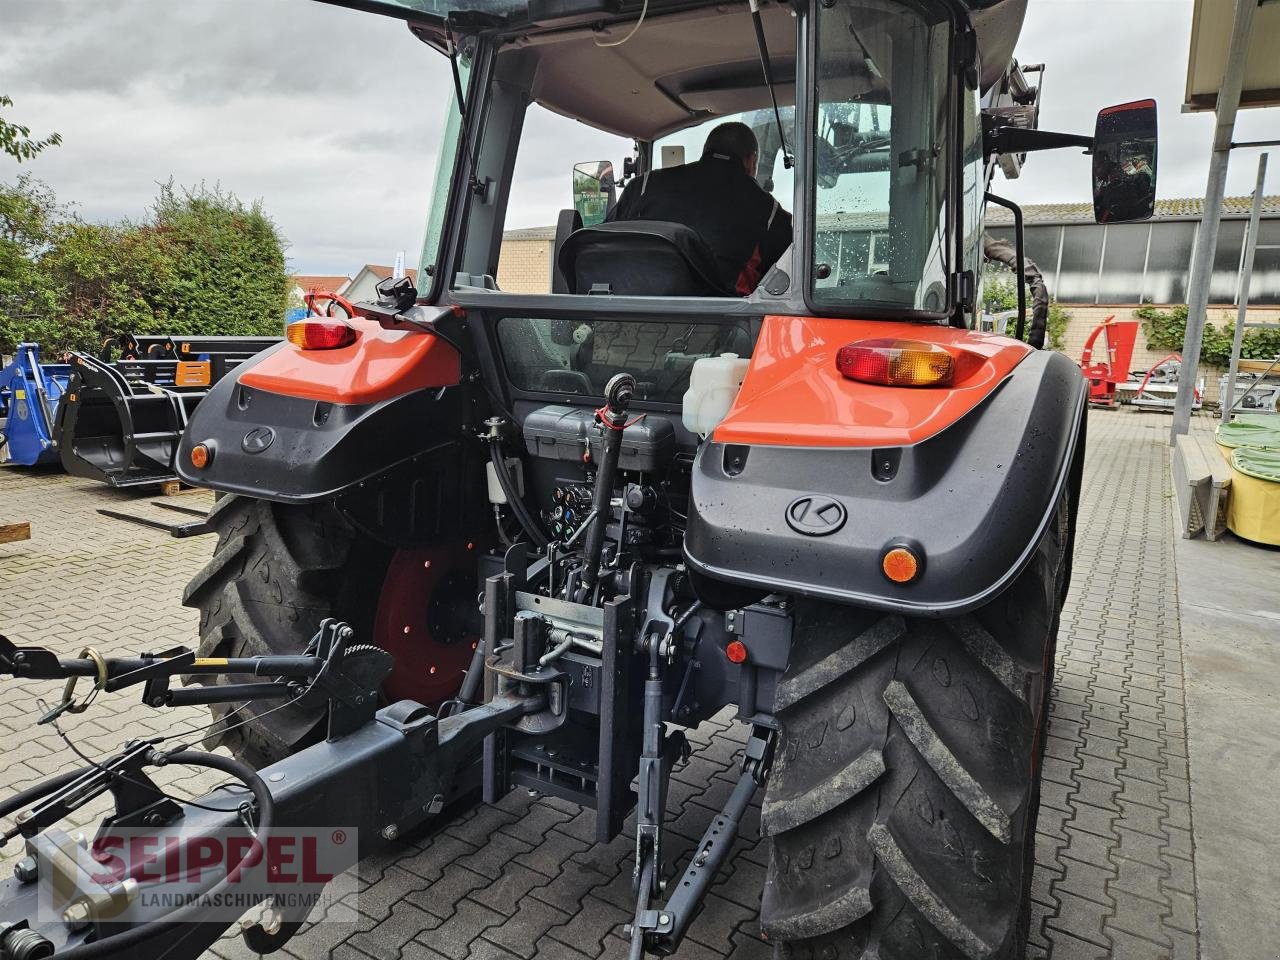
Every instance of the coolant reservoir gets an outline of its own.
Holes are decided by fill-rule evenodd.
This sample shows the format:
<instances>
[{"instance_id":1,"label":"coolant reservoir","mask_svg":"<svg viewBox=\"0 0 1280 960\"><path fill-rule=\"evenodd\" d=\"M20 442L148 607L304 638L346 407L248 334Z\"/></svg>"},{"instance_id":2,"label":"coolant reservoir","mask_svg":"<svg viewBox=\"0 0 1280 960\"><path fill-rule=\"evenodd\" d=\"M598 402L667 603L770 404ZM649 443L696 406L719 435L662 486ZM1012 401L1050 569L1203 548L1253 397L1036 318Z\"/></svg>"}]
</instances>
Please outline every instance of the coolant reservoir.
<instances>
[{"instance_id":1,"label":"coolant reservoir","mask_svg":"<svg viewBox=\"0 0 1280 960\"><path fill-rule=\"evenodd\" d=\"M733 353L724 353L719 356L698 359L692 364L689 388L683 397L682 418L685 427L705 439L729 411L744 380L750 361Z\"/></svg>"}]
</instances>

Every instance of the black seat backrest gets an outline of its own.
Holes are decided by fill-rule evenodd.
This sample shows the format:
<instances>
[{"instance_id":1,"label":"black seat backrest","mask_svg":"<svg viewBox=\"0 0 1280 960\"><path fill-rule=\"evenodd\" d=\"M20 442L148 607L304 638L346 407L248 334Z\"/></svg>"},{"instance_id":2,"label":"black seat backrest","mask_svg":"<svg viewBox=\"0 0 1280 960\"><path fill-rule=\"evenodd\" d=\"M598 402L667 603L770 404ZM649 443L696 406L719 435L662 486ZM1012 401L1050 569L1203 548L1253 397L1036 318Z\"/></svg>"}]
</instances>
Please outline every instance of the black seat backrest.
<instances>
[{"instance_id":1,"label":"black seat backrest","mask_svg":"<svg viewBox=\"0 0 1280 960\"><path fill-rule=\"evenodd\" d=\"M554 241L554 249L552 287L552 293L562 294L570 292L570 287L560 267L560 253L568 237L578 230L582 229L583 225L581 214L575 209L562 209L558 216Z\"/></svg>"},{"instance_id":2,"label":"black seat backrest","mask_svg":"<svg viewBox=\"0 0 1280 960\"><path fill-rule=\"evenodd\" d=\"M661 296L735 296L734 292L725 289L718 276L714 255L698 233L688 226L672 222L635 220L600 224L574 231L563 244L558 255L558 265L570 293L585 294L595 292L619 295Z\"/></svg>"}]
</instances>

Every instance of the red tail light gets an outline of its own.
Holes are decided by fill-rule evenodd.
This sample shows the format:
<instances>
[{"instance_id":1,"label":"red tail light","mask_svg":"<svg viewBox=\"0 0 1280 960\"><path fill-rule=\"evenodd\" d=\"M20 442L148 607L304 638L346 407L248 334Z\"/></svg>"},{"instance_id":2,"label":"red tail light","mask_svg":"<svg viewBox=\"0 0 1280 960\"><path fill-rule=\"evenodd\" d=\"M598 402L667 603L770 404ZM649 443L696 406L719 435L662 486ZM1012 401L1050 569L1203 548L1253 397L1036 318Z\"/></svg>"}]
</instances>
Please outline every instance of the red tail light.
<instances>
[{"instance_id":1,"label":"red tail light","mask_svg":"<svg viewBox=\"0 0 1280 960\"><path fill-rule=\"evenodd\" d=\"M956 359L951 352L938 345L927 342L882 338L857 341L840 348L835 361L839 372L847 378L873 384L896 386L949 386L955 377Z\"/></svg>"},{"instance_id":2,"label":"red tail light","mask_svg":"<svg viewBox=\"0 0 1280 960\"><path fill-rule=\"evenodd\" d=\"M286 330L286 335L289 342L305 350L320 350L341 348L353 344L357 338L357 331L348 324L341 320L325 318L309 318L289 324Z\"/></svg>"}]
</instances>

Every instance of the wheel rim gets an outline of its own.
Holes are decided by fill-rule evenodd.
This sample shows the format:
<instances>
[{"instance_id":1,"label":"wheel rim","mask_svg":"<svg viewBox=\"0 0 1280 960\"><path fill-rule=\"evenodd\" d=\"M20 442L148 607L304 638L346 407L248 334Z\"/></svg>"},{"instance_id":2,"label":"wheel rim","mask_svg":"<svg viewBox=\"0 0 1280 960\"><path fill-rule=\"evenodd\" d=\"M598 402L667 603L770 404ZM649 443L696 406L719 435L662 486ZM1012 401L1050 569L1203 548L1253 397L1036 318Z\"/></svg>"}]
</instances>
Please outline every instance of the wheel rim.
<instances>
[{"instance_id":1,"label":"wheel rim","mask_svg":"<svg viewBox=\"0 0 1280 960\"><path fill-rule=\"evenodd\" d=\"M452 544L425 549L397 550L391 559L379 598L374 623L374 643L394 656L394 670L382 687L388 701L411 699L433 708L456 695L471 660L479 636L472 629L454 629L449 637L440 637L439 608L442 601L468 602L468 595L455 596L460 589L474 593L475 556L472 544ZM432 602L437 608L433 617Z\"/></svg>"}]
</instances>

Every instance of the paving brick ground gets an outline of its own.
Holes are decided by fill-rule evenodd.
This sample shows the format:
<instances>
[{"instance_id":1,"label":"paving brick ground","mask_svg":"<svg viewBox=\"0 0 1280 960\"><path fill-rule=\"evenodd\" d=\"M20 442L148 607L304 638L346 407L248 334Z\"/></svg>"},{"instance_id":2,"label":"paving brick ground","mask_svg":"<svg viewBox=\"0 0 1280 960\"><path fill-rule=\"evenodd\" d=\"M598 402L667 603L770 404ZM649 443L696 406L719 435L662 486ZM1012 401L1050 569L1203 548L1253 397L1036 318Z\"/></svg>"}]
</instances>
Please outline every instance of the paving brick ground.
<instances>
[{"instance_id":1,"label":"paving brick ground","mask_svg":"<svg viewBox=\"0 0 1280 960\"><path fill-rule=\"evenodd\" d=\"M1073 589L1064 610L1037 841L1031 958L1195 958L1197 950L1183 689L1167 474L1167 417L1123 411L1092 413ZM302 960L323 956L420 960L571 960L626 956L619 930L630 910L630 835L595 846L591 815L562 802L514 793L498 805L457 818L432 835L408 838L360 867L358 904L334 909L334 923L317 924L290 942L286 952ZM30 475L0 468L0 520L31 520L34 537L29 543L0 546L0 631L18 641L45 644L71 656L86 642L118 654L194 640L195 618L179 604L182 588L211 548L207 538L181 540L96 515L96 507L122 507L161 516L147 501L57 474ZM679 957L754 960L771 956L758 934L756 915L765 862L754 813ZM671 852L689 851L736 779L739 737L727 720L694 733L695 755L673 775ZM6 786L19 787L65 768L68 753L52 730L33 728L38 698L58 695L51 685L6 683L0 693L0 738ZM200 710L156 713L122 693L63 726L81 749L102 753L138 732L193 728L204 720ZM202 791L211 779L190 774L170 780L175 790ZM224 960L247 955L237 938L214 947ZM208 504L207 494L182 496L184 504Z\"/></svg>"}]
</instances>

